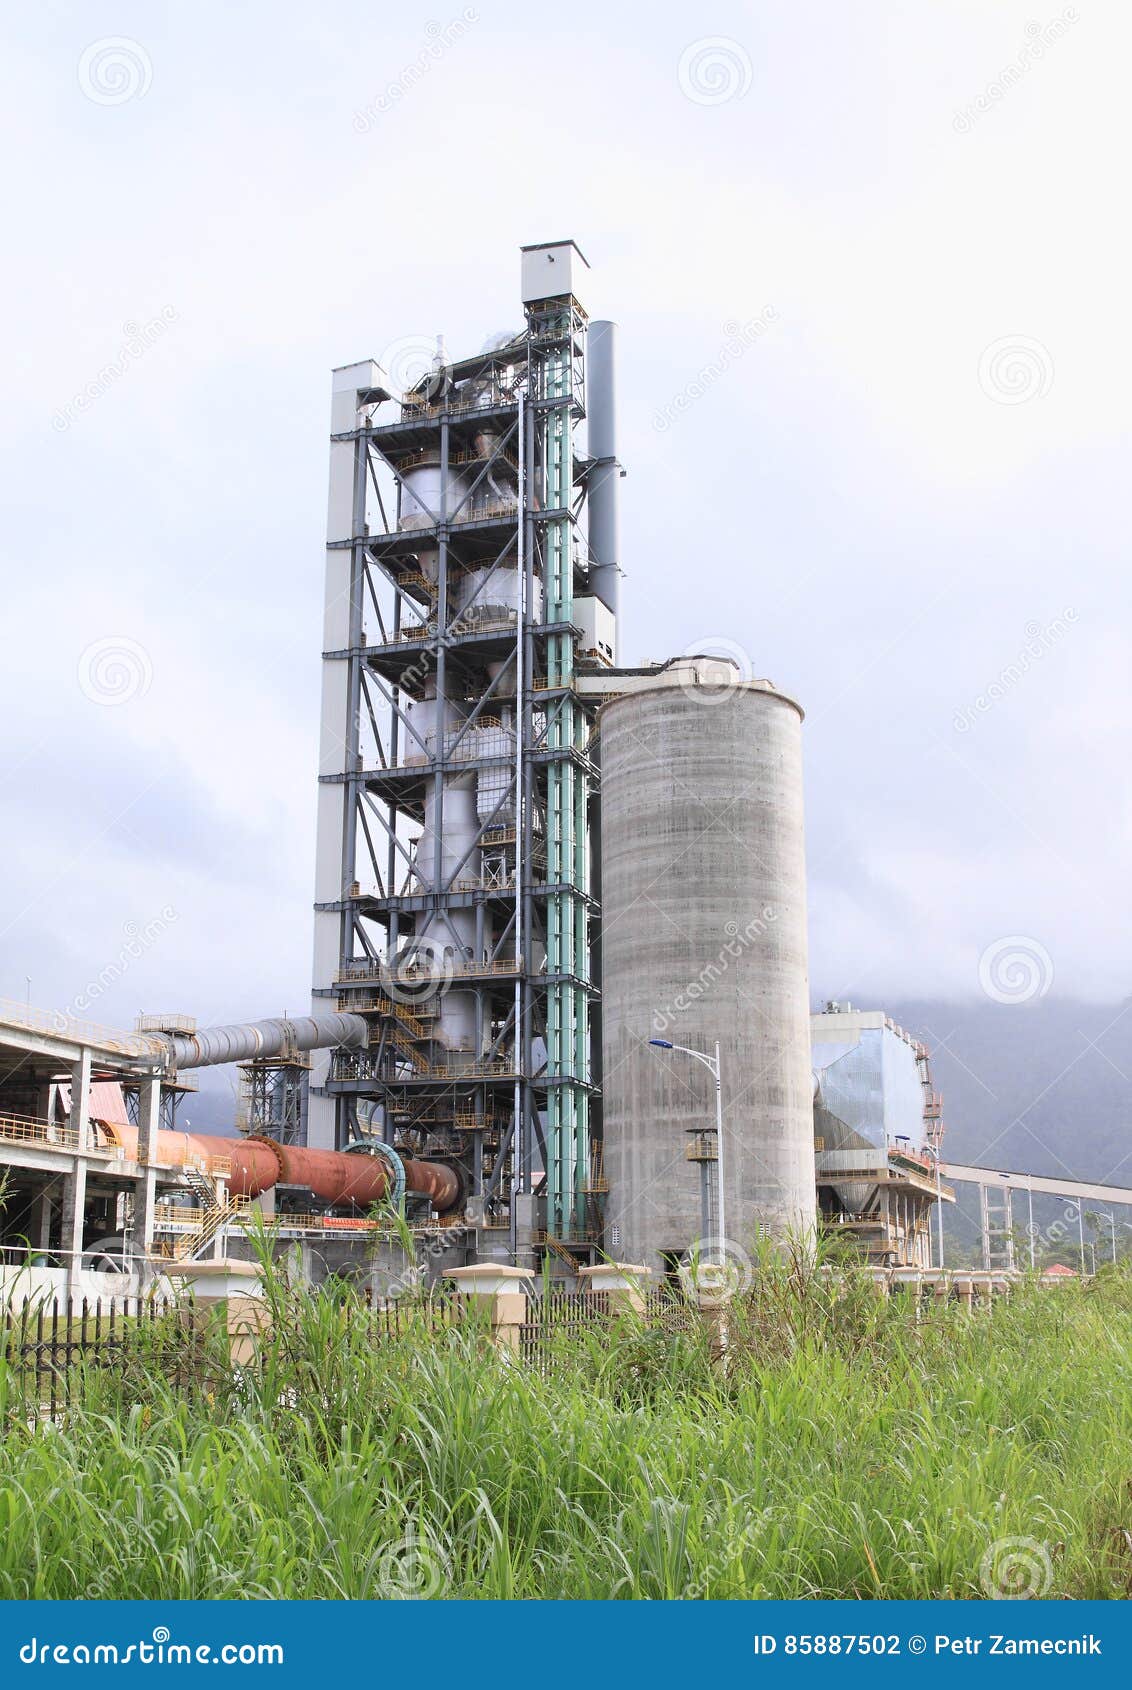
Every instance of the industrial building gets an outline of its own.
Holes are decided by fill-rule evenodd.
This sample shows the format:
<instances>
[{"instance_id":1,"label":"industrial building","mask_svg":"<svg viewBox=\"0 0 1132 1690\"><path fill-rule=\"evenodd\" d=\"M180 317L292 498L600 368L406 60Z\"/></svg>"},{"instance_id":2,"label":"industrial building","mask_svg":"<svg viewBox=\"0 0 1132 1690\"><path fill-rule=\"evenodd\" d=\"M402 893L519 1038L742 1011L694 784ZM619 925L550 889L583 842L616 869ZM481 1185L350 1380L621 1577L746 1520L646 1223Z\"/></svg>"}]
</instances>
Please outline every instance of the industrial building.
<instances>
[{"instance_id":1,"label":"industrial building","mask_svg":"<svg viewBox=\"0 0 1132 1690\"><path fill-rule=\"evenodd\" d=\"M406 391L371 359L333 372L311 1017L199 1030L188 1017L148 1016L126 1035L10 1004L0 1016L0 1162L7 1176L2 1240L9 1265L31 1260L73 1274L91 1255L147 1263L241 1250L251 1214L331 1268L375 1261L372 1208L393 1203L430 1248L428 1271L472 1261L546 1265L558 1275L607 1257L663 1271L698 1247L837 1232L874 1264L917 1267L931 1262L933 1208L950 1198L927 1052L882 1014L830 1007L811 1019L806 942L801 707L774 686L705 654L621 667L619 495L614 324L590 317L591 271L575 243L562 240L521 251L522 327L468 357L437 358ZM239 1063L244 1093L238 1132L221 1140L177 1131L177 1105L201 1065Z\"/></svg>"}]
</instances>

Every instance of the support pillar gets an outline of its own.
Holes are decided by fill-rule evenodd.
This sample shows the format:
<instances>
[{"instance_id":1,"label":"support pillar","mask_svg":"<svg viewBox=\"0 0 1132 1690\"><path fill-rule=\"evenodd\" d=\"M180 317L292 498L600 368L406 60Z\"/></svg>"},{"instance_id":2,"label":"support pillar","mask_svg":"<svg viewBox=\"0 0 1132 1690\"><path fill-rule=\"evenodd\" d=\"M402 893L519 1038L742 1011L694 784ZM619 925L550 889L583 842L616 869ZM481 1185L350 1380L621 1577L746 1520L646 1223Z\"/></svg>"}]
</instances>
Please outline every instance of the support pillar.
<instances>
[{"instance_id":1,"label":"support pillar","mask_svg":"<svg viewBox=\"0 0 1132 1690\"><path fill-rule=\"evenodd\" d=\"M69 1121L74 1145L80 1151L86 1149L90 1141L89 1133L91 1070L91 1052L89 1048L83 1048L78 1060L71 1065L71 1088Z\"/></svg>"},{"instance_id":2,"label":"support pillar","mask_svg":"<svg viewBox=\"0 0 1132 1690\"><path fill-rule=\"evenodd\" d=\"M460 1295L472 1300L488 1313L492 1341L497 1348L517 1353L520 1346L520 1329L527 1320L529 1291L532 1281L531 1272L522 1268L489 1264L479 1264L445 1270L445 1277L453 1281Z\"/></svg>"},{"instance_id":3,"label":"support pillar","mask_svg":"<svg viewBox=\"0 0 1132 1690\"><path fill-rule=\"evenodd\" d=\"M62 1248L65 1253L64 1263L67 1276L67 1291L71 1292L82 1266L82 1255L86 1193L86 1165L81 1156L76 1156L73 1173L64 1179L62 1235Z\"/></svg>"},{"instance_id":4,"label":"support pillar","mask_svg":"<svg viewBox=\"0 0 1132 1690\"><path fill-rule=\"evenodd\" d=\"M367 419L358 402L361 393L379 388L383 374L372 360L365 360L333 371L323 636L323 661L316 852L312 1013L318 1014L332 997L343 958L353 950L351 889L354 885L359 726L357 705L360 669L361 561L366 532L367 446L355 433ZM337 1099L326 1090L331 1070L332 1052L315 1052L311 1064L307 1110L307 1142L314 1148L339 1148L339 1109Z\"/></svg>"},{"instance_id":5,"label":"support pillar","mask_svg":"<svg viewBox=\"0 0 1132 1690\"><path fill-rule=\"evenodd\" d=\"M577 1276L588 1296L607 1298L606 1305L611 1314L630 1312L637 1315L644 1314L646 1307L646 1289L651 1277L650 1270L644 1266L611 1262L607 1262L592 1266L578 1267Z\"/></svg>"},{"instance_id":6,"label":"support pillar","mask_svg":"<svg viewBox=\"0 0 1132 1690\"><path fill-rule=\"evenodd\" d=\"M31 1203L29 1218L28 1239L31 1250L46 1252L50 1246L52 1215L52 1200L48 1189L40 1191Z\"/></svg>"},{"instance_id":7,"label":"support pillar","mask_svg":"<svg viewBox=\"0 0 1132 1690\"><path fill-rule=\"evenodd\" d=\"M688 1299L697 1310L708 1341L712 1361L726 1371L728 1363L729 1327L729 1308L733 1291L729 1266L725 1263L699 1262L696 1268L681 1269L681 1279Z\"/></svg>"},{"instance_id":8,"label":"support pillar","mask_svg":"<svg viewBox=\"0 0 1132 1690\"><path fill-rule=\"evenodd\" d=\"M144 1256L149 1254L153 1243L156 1175L154 1156L158 1129L161 1097L160 1076L151 1076L142 1080L139 1091L138 1138L137 1158L141 1172L136 1185L132 1237L134 1248Z\"/></svg>"},{"instance_id":9,"label":"support pillar","mask_svg":"<svg viewBox=\"0 0 1132 1690\"><path fill-rule=\"evenodd\" d=\"M203 1331L214 1321L223 1319L228 1343L229 1360L237 1367L251 1365L271 1330L271 1313L256 1264L236 1259L220 1259L215 1261L171 1263L165 1270L167 1277L188 1296L182 1316L192 1329Z\"/></svg>"}]
</instances>

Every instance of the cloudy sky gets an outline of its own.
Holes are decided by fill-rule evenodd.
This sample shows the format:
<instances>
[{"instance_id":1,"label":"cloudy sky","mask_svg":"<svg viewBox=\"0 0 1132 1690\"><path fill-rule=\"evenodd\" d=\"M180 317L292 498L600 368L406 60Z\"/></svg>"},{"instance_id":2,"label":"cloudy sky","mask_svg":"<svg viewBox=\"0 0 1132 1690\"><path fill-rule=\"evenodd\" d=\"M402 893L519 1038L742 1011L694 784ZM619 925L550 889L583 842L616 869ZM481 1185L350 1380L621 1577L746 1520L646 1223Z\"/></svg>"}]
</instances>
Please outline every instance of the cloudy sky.
<instances>
[{"instance_id":1,"label":"cloudy sky","mask_svg":"<svg viewBox=\"0 0 1132 1690\"><path fill-rule=\"evenodd\" d=\"M621 323L626 659L697 648L729 651L805 704L814 998L1009 998L1015 950L1028 989L1115 1003L1127 994L1129 644L1127 103L1132 17L1123 1L846 6L812 0L640 8L583 0L554 15L511 0L397 5L46 0L8 23L3 109L8 157L4 449L7 477L0 994L50 1007L72 1004L107 967L118 972L88 1014L123 1025L140 1009L179 1008L208 1021L302 1008L308 990L329 368L444 334L456 354L518 324L518 246L572 235L592 262L588 307Z\"/></svg>"}]
</instances>

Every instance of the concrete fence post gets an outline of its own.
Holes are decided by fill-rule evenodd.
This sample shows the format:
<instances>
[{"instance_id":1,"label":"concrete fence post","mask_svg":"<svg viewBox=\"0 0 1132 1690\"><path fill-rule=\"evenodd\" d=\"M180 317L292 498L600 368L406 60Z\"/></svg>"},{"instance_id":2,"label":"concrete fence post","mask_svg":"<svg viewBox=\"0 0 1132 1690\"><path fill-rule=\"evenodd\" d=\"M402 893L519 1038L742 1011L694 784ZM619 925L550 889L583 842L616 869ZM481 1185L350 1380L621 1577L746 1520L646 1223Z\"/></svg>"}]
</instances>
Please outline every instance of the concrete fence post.
<instances>
[{"instance_id":1,"label":"concrete fence post","mask_svg":"<svg viewBox=\"0 0 1132 1690\"><path fill-rule=\"evenodd\" d=\"M487 1263L446 1269L444 1276L454 1282L458 1295L471 1299L487 1310L492 1340L497 1348L517 1352L520 1345L520 1330L527 1320L529 1291L532 1281L531 1270L505 1265Z\"/></svg>"},{"instance_id":2,"label":"concrete fence post","mask_svg":"<svg viewBox=\"0 0 1132 1690\"><path fill-rule=\"evenodd\" d=\"M229 1358L235 1366L248 1366L271 1331L271 1316L256 1263L235 1259L167 1263L162 1271L174 1285L189 1294L191 1302L184 1312L188 1325L201 1331L222 1313L227 1334Z\"/></svg>"},{"instance_id":3,"label":"concrete fence post","mask_svg":"<svg viewBox=\"0 0 1132 1690\"><path fill-rule=\"evenodd\" d=\"M727 1264L701 1262L695 1267L682 1270L681 1277L687 1297L697 1311L707 1338L711 1360L725 1372L728 1366L729 1330L729 1308L734 1288L731 1274Z\"/></svg>"},{"instance_id":4,"label":"concrete fence post","mask_svg":"<svg viewBox=\"0 0 1132 1690\"><path fill-rule=\"evenodd\" d=\"M969 1273L956 1273L953 1279L953 1288L956 1299L967 1312L972 1312L975 1290L973 1280Z\"/></svg>"},{"instance_id":5,"label":"concrete fence post","mask_svg":"<svg viewBox=\"0 0 1132 1690\"><path fill-rule=\"evenodd\" d=\"M628 1311L638 1315L643 1314L646 1308L646 1290L651 1277L650 1270L644 1266L614 1262L606 1262L591 1266L582 1266L577 1269L577 1278L588 1296L606 1298L610 1313L615 1314Z\"/></svg>"}]
</instances>

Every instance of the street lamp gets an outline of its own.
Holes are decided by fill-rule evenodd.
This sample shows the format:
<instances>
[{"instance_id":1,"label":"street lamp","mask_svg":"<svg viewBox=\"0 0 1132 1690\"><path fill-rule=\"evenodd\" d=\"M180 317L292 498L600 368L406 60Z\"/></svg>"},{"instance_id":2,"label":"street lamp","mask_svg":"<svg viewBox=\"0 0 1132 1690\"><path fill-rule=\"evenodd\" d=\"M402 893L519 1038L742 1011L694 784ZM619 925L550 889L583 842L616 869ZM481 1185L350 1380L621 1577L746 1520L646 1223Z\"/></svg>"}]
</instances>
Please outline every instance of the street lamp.
<instances>
[{"instance_id":1,"label":"street lamp","mask_svg":"<svg viewBox=\"0 0 1132 1690\"><path fill-rule=\"evenodd\" d=\"M650 1046L685 1054L707 1067L714 1081L717 1146L718 1221L719 1251L721 1263L725 1261L723 1241L726 1237L725 1220L723 1123L720 1046L717 1040L714 1045L714 1057L690 1047L686 1047L661 1039L649 1039Z\"/></svg>"},{"instance_id":2,"label":"street lamp","mask_svg":"<svg viewBox=\"0 0 1132 1690\"><path fill-rule=\"evenodd\" d=\"M934 1157L936 1173L937 1212L938 1234L938 1269L942 1271L944 1266L944 1238L941 1169L942 1155L940 1143L933 1144L929 1143L927 1149L930 1156Z\"/></svg>"}]
</instances>

